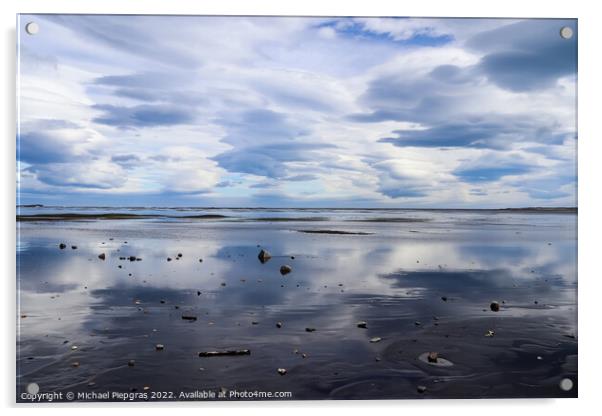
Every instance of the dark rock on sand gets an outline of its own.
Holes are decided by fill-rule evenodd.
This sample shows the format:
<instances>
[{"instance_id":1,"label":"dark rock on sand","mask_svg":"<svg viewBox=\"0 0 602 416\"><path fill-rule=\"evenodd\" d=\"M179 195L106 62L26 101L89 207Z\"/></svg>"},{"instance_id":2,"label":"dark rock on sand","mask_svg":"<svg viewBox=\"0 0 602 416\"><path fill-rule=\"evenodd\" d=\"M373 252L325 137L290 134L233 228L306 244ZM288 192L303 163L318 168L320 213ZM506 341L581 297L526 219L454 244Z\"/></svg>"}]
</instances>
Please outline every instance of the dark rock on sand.
<instances>
[{"instance_id":1,"label":"dark rock on sand","mask_svg":"<svg viewBox=\"0 0 602 416\"><path fill-rule=\"evenodd\" d=\"M76 245L72 245L71 247L73 250L77 249L77 246Z\"/></svg>"},{"instance_id":2,"label":"dark rock on sand","mask_svg":"<svg viewBox=\"0 0 602 416\"><path fill-rule=\"evenodd\" d=\"M370 343L376 343L381 341L383 339L380 337L374 337L370 339Z\"/></svg>"},{"instance_id":3,"label":"dark rock on sand","mask_svg":"<svg viewBox=\"0 0 602 416\"><path fill-rule=\"evenodd\" d=\"M214 351L208 351L200 352L198 353L199 357L204 357L225 356L250 355L250 350L248 349L244 349L240 350L236 350Z\"/></svg>"},{"instance_id":4,"label":"dark rock on sand","mask_svg":"<svg viewBox=\"0 0 602 416\"><path fill-rule=\"evenodd\" d=\"M164 345L162 344L156 344L155 348L157 351L161 351L164 350Z\"/></svg>"},{"instance_id":5,"label":"dark rock on sand","mask_svg":"<svg viewBox=\"0 0 602 416\"><path fill-rule=\"evenodd\" d=\"M493 301L490 305L490 307L491 311L498 312L500 310L500 306L498 302L497 301Z\"/></svg>"},{"instance_id":6,"label":"dark rock on sand","mask_svg":"<svg viewBox=\"0 0 602 416\"><path fill-rule=\"evenodd\" d=\"M197 317L193 315L182 315L181 319L191 321L196 321L197 319Z\"/></svg>"},{"instance_id":7,"label":"dark rock on sand","mask_svg":"<svg viewBox=\"0 0 602 416\"><path fill-rule=\"evenodd\" d=\"M427 358L428 362L434 363L438 362L438 353L436 352L429 352Z\"/></svg>"},{"instance_id":8,"label":"dark rock on sand","mask_svg":"<svg viewBox=\"0 0 602 416\"><path fill-rule=\"evenodd\" d=\"M172 260L169 256L167 259L168 262L172 261Z\"/></svg>"},{"instance_id":9,"label":"dark rock on sand","mask_svg":"<svg viewBox=\"0 0 602 416\"><path fill-rule=\"evenodd\" d=\"M280 267L280 271L281 275L285 275L290 273L291 271L292 273L292 267L288 265L284 265Z\"/></svg>"},{"instance_id":10,"label":"dark rock on sand","mask_svg":"<svg viewBox=\"0 0 602 416\"><path fill-rule=\"evenodd\" d=\"M445 296L443 296L440 298L444 301L447 301L449 299Z\"/></svg>"},{"instance_id":11,"label":"dark rock on sand","mask_svg":"<svg viewBox=\"0 0 602 416\"><path fill-rule=\"evenodd\" d=\"M128 362L128 366L133 367L135 364L135 360L129 360Z\"/></svg>"},{"instance_id":12,"label":"dark rock on sand","mask_svg":"<svg viewBox=\"0 0 602 416\"><path fill-rule=\"evenodd\" d=\"M62 250L66 248L67 247L66 244L62 243L60 243L59 246L60 249Z\"/></svg>"},{"instance_id":13,"label":"dark rock on sand","mask_svg":"<svg viewBox=\"0 0 602 416\"><path fill-rule=\"evenodd\" d=\"M106 256L105 253L102 253L98 255L98 258L102 260L105 260Z\"/></svg>"},{"instance_id":14,"label":"dark rock on sand","mask_svg":"<svg viewBox=\"0 0 602 416\"><path fill-rule=\"evenodd\" d=\"M277 328L280 328L284 325L280 322L277 322L276 325Z\"/></svg>"},{"instance_id":15,"label":"dark rock on sand","mask_svg":"<svg viewBox=\"0 0 602 416\"><path fill-rule=\"evenodd\" d=\"M357 323L357 327L360 328L367 328L367 323L364 321L360 321Z\"/></svg>"},{"instance_id":16,"label":"dark rock on sand","mask_svg":"<svg viewBox=\"0 0 602 416\"><path fill-rule=\"evenodd\" d=\"M182 253L178 253L177 256L179 258L181 258L183 256Z\"/></svg>"},{"instance_id":17,"label":"dark rock on sand","mask_svg":"<svg viewBox=\"0 0 602 416\"><path fill-rule=\"evenodd\" d=\"M283 368L278 368L277 372L282 376L286 374L287 372L287 370Z\"/></svg>"},{"instance_id":18,"label":"dark rock on sand","mask_svg":"<svg viewBox=\"0 0 602 416\"><path fill-rule=\"evenodd\" d=\"M271 254L266 250L262 249L258 255L258 258L262 264L267 262L271 257Z\"/></svg>"},{"instance_id":19,"label":"dark rock on sand","mask_svg":"<svg viewBox=\"0 0 602 416\"><path fill-rule=\"evenodd\" d=\"M422 393L426 392L427 389L426 386L420 385L418 386L417 387L417 392L422 394Z\"/></svg>"},{"instance_id":20,"label":"dark rock on sand","mask_svg":"<svg viewBox=\"0 0 602 416\"><path fill-rule=\"evenodd\" d=\"M129 261L132 261L130 262L136 261L136 257L134 256L129 256Z\"/></svg>"},{"instance_id":21,"label":"dark rock on sand","mask_svg":"<svg viewBox=\"0 0 602 416\"><path fill-rule=\"evenodd\" d=\"M312 332L316 331L316 329L311 327L306 327L305 330L307 332Z\"/></svg>"}]
</instances>

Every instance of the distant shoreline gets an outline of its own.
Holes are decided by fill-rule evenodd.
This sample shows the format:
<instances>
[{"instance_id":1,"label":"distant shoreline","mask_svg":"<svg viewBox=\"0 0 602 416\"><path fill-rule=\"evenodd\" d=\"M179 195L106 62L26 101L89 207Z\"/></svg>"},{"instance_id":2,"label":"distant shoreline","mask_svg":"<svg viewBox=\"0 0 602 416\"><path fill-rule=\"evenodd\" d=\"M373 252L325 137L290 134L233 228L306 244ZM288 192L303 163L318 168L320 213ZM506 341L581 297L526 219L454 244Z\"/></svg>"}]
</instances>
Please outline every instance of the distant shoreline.
<instances>
[{"instance_id":1,"label":"distant shoreline","mask_svg":"<svg viewBox=\"0 0 602 416\"><path fill-rule=\"evenodd\" d=\"M150 210L154 209L161 210L244 210L255 211L268 210L293 210L302 211L306 210L343 211L357 211L361 210L388 211L450 211L465 212L478 211L524 212L577 213L579 207L527 207L505 208L408 208L400 207L396 208L352 207L235 207L175 206L171 207L157 206L67 206L53 205L31 204L16 205L17 208L36 208L59 209L102 209L107 210L116 209L141 210L145 209Z\"/></svg>"}]
</instances>

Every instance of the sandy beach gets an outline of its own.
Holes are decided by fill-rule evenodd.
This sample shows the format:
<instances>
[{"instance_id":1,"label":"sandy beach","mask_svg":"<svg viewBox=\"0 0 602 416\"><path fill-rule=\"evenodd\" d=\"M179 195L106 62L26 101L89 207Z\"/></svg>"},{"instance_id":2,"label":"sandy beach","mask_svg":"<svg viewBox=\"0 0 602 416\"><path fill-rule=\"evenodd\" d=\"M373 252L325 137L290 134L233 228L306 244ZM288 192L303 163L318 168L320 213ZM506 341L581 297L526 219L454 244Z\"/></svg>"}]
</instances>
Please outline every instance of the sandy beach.
<instances>
[{"instance_id":1,"label":"sandy beach","mask_svg":"<svg viewBox=\"0 0 602 416\"><path fill-rule=\"evenodd\" d=\"M29 383L38 383L41 391L83 393L82 401L107 392L129 393L134 400L155 400L160 393L163 400L202 400L197 391L223 393L214 400L261 399L336 399L568 397L577 396L576 211L406 210L244 210L55 208L30 207L19 210L17 255L19 300L17 376L18 397ZM273 397L240 397L241 392L272 392ZM568 377L575 387L564 392L558 384ZM262 262L257 255L265 249L271 257ZM281 266L291 266L283 276Z\"/></svg>"}]
</instances>

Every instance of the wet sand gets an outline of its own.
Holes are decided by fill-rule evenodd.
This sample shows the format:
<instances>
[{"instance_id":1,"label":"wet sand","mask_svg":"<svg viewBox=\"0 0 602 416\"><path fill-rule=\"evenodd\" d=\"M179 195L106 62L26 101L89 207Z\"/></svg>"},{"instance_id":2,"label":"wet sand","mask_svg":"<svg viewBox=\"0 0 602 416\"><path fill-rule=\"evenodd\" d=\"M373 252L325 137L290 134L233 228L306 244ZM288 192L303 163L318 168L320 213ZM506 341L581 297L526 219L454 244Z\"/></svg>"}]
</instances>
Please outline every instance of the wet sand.
<instances>
[{"instance_id":1,"label":"wet sand","mask_svg":"<svg viewBox=\"0 0 602 416\"><path fill-rule=\"evenodd\" d=\"M66 210L37 212L20 213L39 216L18 222L19 326L17 353L17 401L29 383L38 383L41 392L172 392L176 400L180 392L223 391L231 401L230 391L290 391L292 396L277 399L337 399L563 397L577 397L576 216L575 212L431 211L377 212L369 210L336 211L311 210L241 213L235 210L194 212L133 212L140 217L123 217L123 213L83 212L83 221L60 217ZM199 357L200 352L246 350L250 353ZM573 380L574 388L565 392L558 385L565 377ZM424 361L427 352L438 352L439 363ZM273 257L263 264L257 257L262 248ZM293 271L283 276L279 271L282 265L290 265ZM500 311L491 311L491 301L499 301Z\"/></svg>"}]
</instances>

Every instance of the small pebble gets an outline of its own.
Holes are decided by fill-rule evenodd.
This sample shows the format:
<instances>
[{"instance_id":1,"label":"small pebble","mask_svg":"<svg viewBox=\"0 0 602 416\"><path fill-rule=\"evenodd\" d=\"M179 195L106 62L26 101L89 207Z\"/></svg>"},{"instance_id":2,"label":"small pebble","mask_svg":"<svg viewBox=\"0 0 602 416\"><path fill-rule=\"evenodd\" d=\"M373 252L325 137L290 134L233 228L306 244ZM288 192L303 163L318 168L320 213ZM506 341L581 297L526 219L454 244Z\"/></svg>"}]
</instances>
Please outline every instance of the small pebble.
<instances>
[{"instance_id":1,"label":"small pebble","mask_svg":"<svg viewBox=\"0 0 602 416\"><path fill-rule=\"evenodd\" d=\"M164 345L162 344L156 344L156 346L155 347L157 351L165 350L164 349Z\"/></svg>"},{"instance_id":2,"label":"small pebble","mask_svg":"<svg viewBox=\"0 0 602 416\"><path fill-rule=\"evenodd\" d=\"M277 372L282 376L286 374L287 372L287 370L283 368L278 368Z\"/></svg>"},{"instance_id":3,"label":"small pebble","mask_svg":"<svg viewBox=\"0 0 602 416\"><path fill-rule=\"evenodd\" d=\"M283 324L281 322L277 322L276 325L277 328L281 328Z\"/></svg>"},{"instance_id":4,"label":"small pebble","mask_svg":"<svg viewBox=\"0 0 602 416\"><path fill-rule=\"evenodd\" d=\"M426 386L420 385L418 386L417 387L417 392L421 394L426 392L427 389Z\"/></svg>"},{"instance_id":5,"label":"small pebble","mask_svg":"<svg viewBox=\"0 0 602 416\"><path fill-rule=\"evenodd\" d=\"M500 306L498 302L496 301L495 301L491 303L490 306L491 311L498 312L500 310Z\"/></svg>"},{"instance_id":6,"label":"small pebble","mask_svg":"<svg viewBox=\"0 0 602 416\"><path fill-rule=\"evenodd\" d=\"M370 343L376 343L381 341L383 339L380 337L374 337L370 339Z\"/></svg>"}]
</instances>

